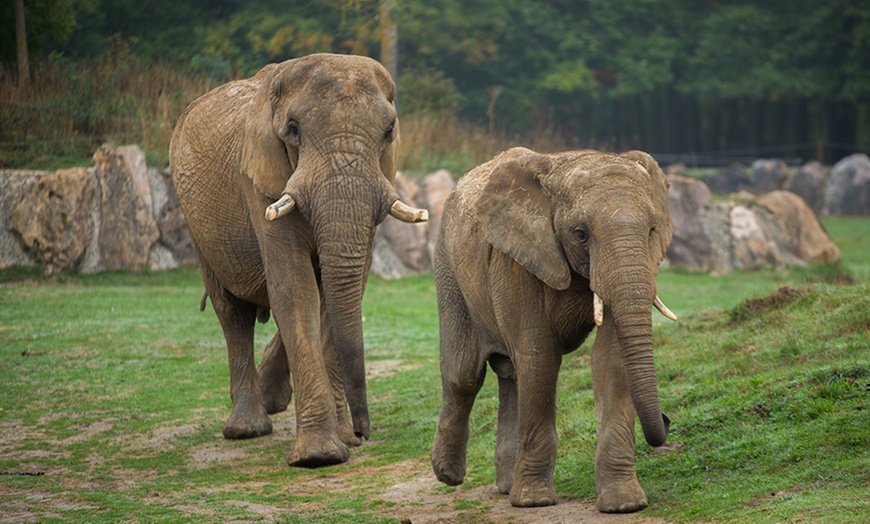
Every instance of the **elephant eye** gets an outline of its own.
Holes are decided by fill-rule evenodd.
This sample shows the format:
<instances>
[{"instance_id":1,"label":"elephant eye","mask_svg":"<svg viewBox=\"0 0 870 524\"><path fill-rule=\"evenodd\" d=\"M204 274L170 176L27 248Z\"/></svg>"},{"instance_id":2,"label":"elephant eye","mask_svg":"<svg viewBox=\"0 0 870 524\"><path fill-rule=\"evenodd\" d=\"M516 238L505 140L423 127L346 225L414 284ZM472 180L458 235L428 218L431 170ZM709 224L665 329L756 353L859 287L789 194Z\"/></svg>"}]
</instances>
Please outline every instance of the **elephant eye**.
<instances>
[{"instance_id":1,"label":"elephant eye","mask_svg":"<svg viewBox=\"0 0 870 524\"><path fill-rule=\"evenodd\" d=\"M657 226L653 226L650 231L650 237L657 232Z\"/></svg>"},{"instance_id":2,"label":"elephant eye","mask_svg":"<svg viewBox=\"0 0 870 524\"><path fill-rule=\"evenodd\" d=\"M578 226L575 229L575 233L578 239L581 243L586 244L588 240L588 234L586 230L582 227Z\"/></svg>"},{"instance_id":3,"label":"elephant eye","mask_svg":"<svg viewBox=\"0 0 870 524\"><path fill-rule=\"evenodd\" d=\"M386 130L383 136L384 140L388 140L392 139L394 131L394 124L390 124Z\"/></svg>"},{"instance_id":4,"label":"elephant eye","mask_svg":"<svg viewBox=\"0 0 870 524\"><path fill-rule=\"evenodd\" d=\"M287 123L287 133L294 137L299 137L300 131L298 123L292 120Z\"/></svg>"}]
</instances>

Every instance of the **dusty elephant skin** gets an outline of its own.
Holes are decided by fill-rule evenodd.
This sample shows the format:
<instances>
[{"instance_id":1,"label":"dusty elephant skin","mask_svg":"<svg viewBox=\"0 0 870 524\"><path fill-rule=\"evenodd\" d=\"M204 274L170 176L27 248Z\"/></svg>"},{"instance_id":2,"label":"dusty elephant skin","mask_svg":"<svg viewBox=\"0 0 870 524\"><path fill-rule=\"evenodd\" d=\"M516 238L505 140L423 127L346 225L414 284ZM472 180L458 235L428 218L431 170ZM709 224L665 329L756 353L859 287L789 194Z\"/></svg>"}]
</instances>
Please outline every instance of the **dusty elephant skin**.
<instances>
[{"instance_id":1,"label":"dusty elephant skin","mask_svg":"<svg viewBox=\"0 0 870 524\"><path fill-rule=\"evenodd\" d=\"M595 472L600 512L629 512L643 509L649 503L635 473L634 419L637 412L648 444L659 446L665 442L669 422L660 409L653 359L651 311L653 304L671 318L675 318L656 296L655 275L674 232L668 204L668 181L655 161L646 153L634 151L619 155L585 151L546 155L515 147L466 174L446 202L435 252L435 273L439 315L443 403L430 459L438 479L452 486L464 481L469 414L489 364L498 377L499 401L495 464L498 490L515 506L543 506L557 503L553 480L557 443L555 422L556 382L563 354L576 349L598 323L598 331L592 353L594 400L598 431Z\"/></svg>"},{"instance_id":2,"label":"dusty elephant skin","mask_svg":"<svg viewBox=\"0 0 870 524\"><path fill-rule=\"evenodd\" d=\"M425 213L402 204L392 186L398 131L394 83L382 65L366 57L318 54L266 66L252 78L225 84L194 101L180 118L170 144L170 164L178 197L196 248L206 293L213 305L227 343L233 410L223 430L225 438L248 438L272 433L268 414L283 411L291 400L291 369L296 397L297 441L287 460L290 465L312 467L345 462L349 457L349 446L357 445L370 434L363 356L361 302L371 259L371 247L376 225L389 214L408 221L426 220ZM258 369L254 366L253 340L255 320L266 321L271 311L279 328Z\"/></svg>"}]
</instances>

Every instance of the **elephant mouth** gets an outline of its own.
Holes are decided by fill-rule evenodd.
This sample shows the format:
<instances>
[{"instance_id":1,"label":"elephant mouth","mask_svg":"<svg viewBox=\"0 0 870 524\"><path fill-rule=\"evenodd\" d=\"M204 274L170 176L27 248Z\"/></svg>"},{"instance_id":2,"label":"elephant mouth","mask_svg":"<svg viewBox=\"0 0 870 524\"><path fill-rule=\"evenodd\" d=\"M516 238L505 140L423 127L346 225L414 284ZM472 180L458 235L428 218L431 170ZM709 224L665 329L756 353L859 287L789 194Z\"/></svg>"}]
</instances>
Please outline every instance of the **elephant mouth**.
<instances>
[{"instance_id":1,"label":"elephant mouth","mask_svg":"<svg viewBox=\"0 0 870 524\"><path fill-rule=\"evenodd\" d=\"M397 196L390 208L389 214L400 221L407 223L418 223L428 221L428 210L414 208L404 203ZM296 206L296 202L290 194L284 193L282 197L272 204L267 207L265 214L267 220L272 221L289 214Z\"/></svg>"},{"instance_id":2,"label":"elephant mouth","mask_svg":"<svg viewBox=\"0 0 870 524\"><path fill-rule=\"evenodd\" d=\"M604 315L604 303L598 293L594 291L593 296L593 311L595 324L598 326L602 326ZM652 305L665 317L673 321L677 321L678 317L665 305L658 295L656 295Z\"/></svg>"}]
</instances>

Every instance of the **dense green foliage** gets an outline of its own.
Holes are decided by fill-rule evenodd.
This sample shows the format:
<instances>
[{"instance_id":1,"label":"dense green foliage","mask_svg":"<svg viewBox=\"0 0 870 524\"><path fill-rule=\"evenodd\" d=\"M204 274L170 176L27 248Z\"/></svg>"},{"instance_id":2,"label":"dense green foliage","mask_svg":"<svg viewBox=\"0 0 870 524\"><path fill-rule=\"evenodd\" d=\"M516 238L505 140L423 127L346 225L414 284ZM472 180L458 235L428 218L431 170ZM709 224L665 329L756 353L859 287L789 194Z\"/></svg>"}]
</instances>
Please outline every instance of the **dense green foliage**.
<instances>
[{"instance_id":1,"label":"dense green foliage","mask_svg":"<svg viewBox=\"0 0 870 524\"><path fill-rule=\"evenodd\" d=\"M553 131L568 147L641 148L655 153L724 151L743 156L816 157L818 141L829 162L851 152L870 148L870 6L860 0L747 0L736 2L673 0L633 0L624 2L549 0L393 0L393 17L399 25L400 100L403 112L451 112L527 142L532 135ZM114 0L41 0L26 2L31 49L40 59L33 63L101 60L121 56L127 62L169 61L175 68L204 72L219 81L247 76L269 62L321 51L380 55L378 0L279 0L263 4L236 0L154 1ZM14 30L0 31L0 59L11 76L15 58ZM12 2L0 6L0 27L14 28Z\"/></svg>"},{"instance_id":2,"label":"dense green foliage","mask_svg":"<svg viewBox=\"0 0 870 524\"><path fill-rule=\"evenodd\" d=\"M491 372L474 406L466 483L453 489L436 483L427 460L440 402L437 318L433 278L425 276L396 281L370 280L363 304L373 438L356 450L348 464L314 470L287 467L282 461L293 441L293 412L274 415L275 435L243 441L225 441L219 433L230 408L226 355L217 321L211 311L197 312L202 285L195 267L145 274L63 275L54 279L0 272L0 362L0 441L0 514L11 521L173 521L391 522L449 512L449 520L483 523L531 515L534 510L509 509L495 517L493 507L507 507L505 497L495 495L493 455L497 393ZM867 422L870 381L870 291L867 280L848 285L827 285L830 267L795 272L761 271L717 276L664 269L658 278L659 293L682 319L674 324L654 315L657 369L662 405L674 423L665 447L653 450L638 437L638 474L652 504L642 515L674 522L851 522L870 511L867 481L870 469L870 426ZM593 459L596 442L588 343L564 359L559 382L557 492L562 504L594 501ZM828 219L826 223L844 252L844 272L870 267L870 220ZM272 324L258 328L256 345L264 348L275 328Z\"/></svg>"}]
</instances>

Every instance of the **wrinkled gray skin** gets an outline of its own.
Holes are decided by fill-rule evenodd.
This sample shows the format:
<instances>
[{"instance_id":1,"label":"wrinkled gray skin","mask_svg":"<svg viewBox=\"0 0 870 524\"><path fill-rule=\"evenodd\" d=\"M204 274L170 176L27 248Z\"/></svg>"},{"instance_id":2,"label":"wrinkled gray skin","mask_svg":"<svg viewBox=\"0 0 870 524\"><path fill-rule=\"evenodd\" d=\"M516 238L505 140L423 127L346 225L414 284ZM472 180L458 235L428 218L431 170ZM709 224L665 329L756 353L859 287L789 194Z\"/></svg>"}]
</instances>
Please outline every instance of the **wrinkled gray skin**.
<instances>
[{"instance_id":1,"label":"wrinkled gray skin","mask_svg":"<svg viewBox=\"0 0 870 524\"><path fill-rule=\"evenodd\" d=\"M363 356L361 302L371 261L374 227L384 219L398 198L392 187L398 132L394 82L382 66L370 58L323 54L268 65L250 79L226 83L194 101L179 120L170 145L170 164L177 193L198 253L206 294L211 300L227 342L233 410L223 430L225 438L246 438L269 434L273 429L267 413L283 411L291 400L290 369L296 396L297 441L287 460L290 465L313 467L344 462L349 458L349 446L358 446L370 433ZM266 321L271 311L279 331L269 345L258 370L254 366L253 343L255 320ZM292 196L296 205L290 213L270 221L265 218L266 208L284 195Z\"/></svg>"},{"instance_id":2,"label":"wrinkled gray skin","mask_svg":"<svg viewBox=\"0 0 870 524\"><path fill-rule=\"evenodd\" d=\"M557 446L555 421L557 377L563 355L577 348L594 328L593 291L602 298L605 310L592 351L594 400L599 436L595 462L598 509L603 512L629 512L643 509L649 503L636 477L634 419L637 412L647 441L655 447L665 443L668 421L660 409L653 359L651 310L656 294L655 275L674 232L668 205L668 181L656 163L647 153L635 151L620 155L583 151L546 155L515 147L465 175L445 204L435 255L435 273L439 314L443 400L431 460L436 477L451 486L461 483L465 474L469 414L475 397L483 383L487 362L498 376L499 404L495 463L498 489L517 507L556 504L553 476Z\"/></svg>"}]
</instances>

